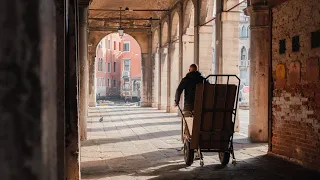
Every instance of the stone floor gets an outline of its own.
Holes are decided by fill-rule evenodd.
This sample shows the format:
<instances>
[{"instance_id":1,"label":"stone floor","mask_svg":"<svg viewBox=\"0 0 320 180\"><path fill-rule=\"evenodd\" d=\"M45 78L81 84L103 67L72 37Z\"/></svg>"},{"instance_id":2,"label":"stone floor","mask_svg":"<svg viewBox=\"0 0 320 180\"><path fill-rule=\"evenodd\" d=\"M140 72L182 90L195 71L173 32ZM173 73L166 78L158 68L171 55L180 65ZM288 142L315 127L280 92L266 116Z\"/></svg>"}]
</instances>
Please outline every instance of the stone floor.
<instances>
[{"instance_id":1,"label":"stone floor","mask_svg":"<svg viewBox=\"0 0 320 180\"><path fill-rule=\"evenodd\" d=\"M182 153L176 150L182 146L180 139L180 119L175 114L171 114L151 108L127 107L114 107L94 108L89 110L88 129L88 141L82 142L81 155L81 165L82 179L102 180L151 179L166 179L170 180L195 179L209 179L222 180L226 179L253 180L298 179L320 179L320 175L306 170L300 167L274 157L266 156L267 144L251 144L244 135L235 134L235 153L237 161L236 167L230 164L224 167L219 164L217 153L204 153L204 167L200 167L198 160L191 166L187 168L184 162ZM103 117L103 121L99 122L100 117Z\"/></svg>"}]
</instances>

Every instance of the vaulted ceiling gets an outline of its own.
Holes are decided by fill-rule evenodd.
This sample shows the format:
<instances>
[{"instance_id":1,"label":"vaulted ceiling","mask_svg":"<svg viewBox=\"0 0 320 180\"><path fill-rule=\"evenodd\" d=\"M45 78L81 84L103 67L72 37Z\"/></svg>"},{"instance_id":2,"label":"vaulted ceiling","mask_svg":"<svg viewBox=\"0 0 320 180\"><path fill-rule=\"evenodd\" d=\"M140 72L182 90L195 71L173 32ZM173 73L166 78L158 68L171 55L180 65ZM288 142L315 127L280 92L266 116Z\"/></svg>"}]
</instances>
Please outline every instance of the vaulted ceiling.
<instances>
[{"instance_id":1,"label":"vaulted ceiling","mask_svg":"<svg viewBox=\"0 0 320 180\"><path fill-rule=\"evenodd\" d=\"M120 11L120 7L122 7L122 23L121 23L124 28L142 28L149 28L151 21L157 21L161 17L163 13L167 12L178 0L92 0L92 1L89 7L89 28L93 29L95 28L99 28L103 30L112 29L119 27ZM129 10L125 11L125 8L129 8Z\"/></svg>"}]
</instances>

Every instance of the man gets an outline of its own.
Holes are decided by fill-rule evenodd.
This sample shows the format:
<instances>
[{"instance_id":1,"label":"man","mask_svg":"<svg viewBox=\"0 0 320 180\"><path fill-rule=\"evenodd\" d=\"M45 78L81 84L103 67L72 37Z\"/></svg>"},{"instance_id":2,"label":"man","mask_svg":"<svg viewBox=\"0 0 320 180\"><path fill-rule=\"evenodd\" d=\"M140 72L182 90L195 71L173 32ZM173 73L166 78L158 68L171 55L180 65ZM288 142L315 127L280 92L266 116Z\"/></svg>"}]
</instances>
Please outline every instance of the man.
<instances>
[{"instance_id":1,"label":"man","mask_svg":"<svg viewBox=\"0 0 320 180\"><path fill-rule=\"evenodd\" d=\"M174 107L175 107L179 104L180 100L180 97L183 91L184 90L185 90L184 103L184 108L185 116L187 117L192 115L192 112L194 108L194 103L195 95L196 85L200 83L203 83L204 78L198 70L197 65L195 64L191 64L189 68L189 72L181 81L176 91L175 98L175 102Z\"/></svg>"},{"instance_id":2,"label":"man","mask_svg":"<svg viewBox=\"0 0 320 180\"><path fill-rule=\"evenodd\" d=\"M197 65L195 64L191 64L189 68L189 72L181 81L176 91L175 97L175 101L174 108L178 105L180 101L180 97L184 89L185 92L184 97L184 106L183 113L185 118L192 118L193 114L195 97L196 85L200 83L203 83L204 79L205 79L198 70ZM183 132L184 125L184 123L182 120L181 128L181 132ZM199 159L200 157L198 153L196 153L196 155L195 159ZM181 139L183 142L183 133L181 135ZM182 147L180 151L183 151L184 147Z\"/></svg>"}]
</instances>

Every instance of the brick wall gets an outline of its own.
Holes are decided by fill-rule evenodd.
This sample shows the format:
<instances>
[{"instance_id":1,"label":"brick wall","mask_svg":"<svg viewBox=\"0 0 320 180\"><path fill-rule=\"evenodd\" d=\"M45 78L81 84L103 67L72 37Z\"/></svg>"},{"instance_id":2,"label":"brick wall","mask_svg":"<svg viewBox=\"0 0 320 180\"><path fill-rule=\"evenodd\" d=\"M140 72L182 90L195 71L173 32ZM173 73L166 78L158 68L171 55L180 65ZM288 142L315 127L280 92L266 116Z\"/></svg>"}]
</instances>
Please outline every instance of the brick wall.
<instances>
[{"instance_id":1,"label":"brick wall","mask_svg":"<svg viewBox=\"0 0 320 180\"><path fill-rule=\"evenodd\" d=\"M320 89L319 66L320 48L311 48L311 32L320 30L320 6L318 0L291 0L273 9L272 46L272 59L273 77L275 84L273 95L273 125L272 130L273 134L272 141L272 151L273 153L285 156L304 165L314 169L320 170ZM299 36L300 42L300 49L294 53L292 47L292 37ZM285 52L280 55L280 40L286 40Z\"/></svg>"}]
</instances>

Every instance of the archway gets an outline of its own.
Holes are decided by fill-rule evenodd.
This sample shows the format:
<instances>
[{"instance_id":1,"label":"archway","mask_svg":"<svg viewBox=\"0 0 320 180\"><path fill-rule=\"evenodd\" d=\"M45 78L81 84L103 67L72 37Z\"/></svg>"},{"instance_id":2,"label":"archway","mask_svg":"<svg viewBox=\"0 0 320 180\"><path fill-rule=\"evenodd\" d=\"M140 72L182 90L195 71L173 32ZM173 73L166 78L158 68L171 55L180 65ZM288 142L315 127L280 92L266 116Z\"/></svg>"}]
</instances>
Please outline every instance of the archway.
<instances>
[{"instance_id":1,"label":"archway","mask_svg":"<svg viewBox=\"0 0 320 180\"><path fill-rule=\"evenodd\" d=\"M116 104L129 103L135 103L139 104L141 96L141 90L140 85L142 80L141 59L141 48L139 44L134 37L128 34L124 34L122 38L116 33L111 33L102 38L98 44L96 48L96 55L95 59L97 63L96 67L96 97L98 106L102 106L106 105L111 102Z\"/></svg>"},{"instance_id":2,"label":"archway","mask_svg":"<svg viewBox=\"0 0 320 180\"><path fill-rule=\"evenodd\" d=\"M162 110L166 110L168 111L168 69L168 23L166 22L164 22L162 28L161 47L161 62L160 66L161 72L161 94L160 105L161 103L160 109Z\"/></svg>"},{"instance_id":3,"label":"archway","mask_svg":"<svg viewBox=\"0 0 320 180\"><path fill-rule=\"evenodd\" d=\"M171 35L170 57L171 62L170 67L170 102L173 103L175 98L175 92L179 84L180 76L179 54L179 16L177 12L175 12L173 16L172 22ZM172 108L174 107L170 106L170 112L177 112L177 108Z\"/></svg>"}]
</instances>

